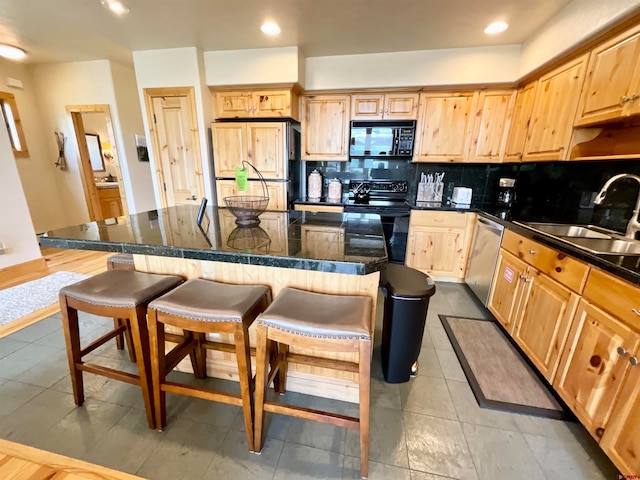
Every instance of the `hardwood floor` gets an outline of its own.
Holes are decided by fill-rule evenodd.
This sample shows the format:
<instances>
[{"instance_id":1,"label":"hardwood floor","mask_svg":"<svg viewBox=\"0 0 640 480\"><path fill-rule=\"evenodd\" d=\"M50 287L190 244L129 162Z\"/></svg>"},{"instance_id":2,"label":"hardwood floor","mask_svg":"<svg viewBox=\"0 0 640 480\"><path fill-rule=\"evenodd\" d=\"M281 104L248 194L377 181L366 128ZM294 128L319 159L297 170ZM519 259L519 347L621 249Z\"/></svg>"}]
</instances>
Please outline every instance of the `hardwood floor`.
<instances>
[{"instance_id":1,"label":"hardwood floor","mask_svg":"<svg viewBox=\"0 0 640 480\"><path fill-rule=\"evenodd\" d=\"M0 275L0 290L8 288L41 278L47 275L60 271L67 271L91 275L106 271L106 259L114 253L102 252L45 248L41 250L46 263L46 270L15 275ZM0 338L10 334L47 317L59 311L59 305L56 303L0 327Z\"/></svg>"}]
</instances>

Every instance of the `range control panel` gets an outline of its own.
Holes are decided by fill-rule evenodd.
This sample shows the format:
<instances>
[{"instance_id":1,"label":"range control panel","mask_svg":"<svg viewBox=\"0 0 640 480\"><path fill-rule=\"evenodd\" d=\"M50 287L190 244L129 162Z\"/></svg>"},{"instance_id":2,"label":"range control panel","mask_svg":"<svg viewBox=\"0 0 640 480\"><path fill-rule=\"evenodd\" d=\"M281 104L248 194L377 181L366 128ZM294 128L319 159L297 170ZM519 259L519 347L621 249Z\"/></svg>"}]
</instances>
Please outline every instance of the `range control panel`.
<instances>
[{"instance_id":1,"label":"range control panel","mask_svg":"<svg viewBox=\"0 0 640 480\"><path fill-rule=\"evenodd\" d=\"M366 193L383 195L386 193L402 193L406 194L408 190L408 182L403 180L349 180L349 191L352 192L367 192Z\"/></svg>"}]
</instances>

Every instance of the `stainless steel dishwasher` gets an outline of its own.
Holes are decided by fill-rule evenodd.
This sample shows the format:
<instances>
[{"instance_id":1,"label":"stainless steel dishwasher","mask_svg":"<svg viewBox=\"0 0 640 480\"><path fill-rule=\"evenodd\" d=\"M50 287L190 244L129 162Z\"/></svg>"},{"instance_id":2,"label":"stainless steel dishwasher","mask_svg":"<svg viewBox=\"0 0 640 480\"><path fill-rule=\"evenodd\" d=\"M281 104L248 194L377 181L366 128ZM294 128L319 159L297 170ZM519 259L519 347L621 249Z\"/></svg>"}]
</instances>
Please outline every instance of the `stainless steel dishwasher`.
<instances>
[{"instance_id":1,"label":"stainless steel dishwasher","mask_svg":"<svg viewBox=\"0 0 640 480\"><path fill-rule=\"evenodd\" d=\"M465 279L466 283L485 306L488 304L489 293L493 277L495 270L504 227L500 224L480 216L477 221Z\"/></svg>"}]
</instances>

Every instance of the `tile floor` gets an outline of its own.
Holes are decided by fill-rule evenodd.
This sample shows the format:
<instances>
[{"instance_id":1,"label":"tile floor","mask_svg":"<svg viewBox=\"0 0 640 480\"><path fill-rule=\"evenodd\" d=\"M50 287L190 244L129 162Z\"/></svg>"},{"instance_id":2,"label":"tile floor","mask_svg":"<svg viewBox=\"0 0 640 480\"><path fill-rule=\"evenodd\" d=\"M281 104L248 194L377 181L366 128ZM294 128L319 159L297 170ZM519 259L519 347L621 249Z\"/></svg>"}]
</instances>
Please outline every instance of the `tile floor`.
<instances>
[{"instance_id":1,"label":"tile floor","mask_svg":"<svg viewBox=\"0 0 640 480\"><path fill-rule=\"evenodd\" d=\"M265 449L259 457L247 452L240 408L176 396L168 396L169 424L164 432L149 431L138 388L94 375L85 374L86 406L77 409L73 404L59 316L54 316L0 340L0 437L132 473L154 480L267 479L359 479L358 432L281 416L271 416ZM370 478L407 480L478 479L564 479L578 480L615 479L617 471L579 424L482 409L478 407L437 315L441 313L475 317L488 315L461 284L438 284L436 295L431 299L417 377L404 384L386 384L382 379L378 349L374 355L372 387ZM288 401L312 407L326 407L345 414L358 414L356 405L287 392ZM132 369L127 356L115 349L112 341L95 352L103 363ZM84 338L92 338L111 325L111 319L83 316L82 330ZM219 388L236 389L235 383L207 379Z\"/></svg>"}]
</instances>

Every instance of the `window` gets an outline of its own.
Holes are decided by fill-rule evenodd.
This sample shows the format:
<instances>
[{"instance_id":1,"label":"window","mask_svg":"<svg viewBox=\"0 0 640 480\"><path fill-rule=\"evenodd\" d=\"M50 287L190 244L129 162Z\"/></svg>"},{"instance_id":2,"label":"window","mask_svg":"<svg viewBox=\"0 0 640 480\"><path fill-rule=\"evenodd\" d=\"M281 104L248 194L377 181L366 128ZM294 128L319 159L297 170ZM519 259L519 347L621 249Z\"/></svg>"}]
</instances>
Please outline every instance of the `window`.
<instances>
[{"instance_id":1,"label":"window","mask_svg":"<svg viewBox=\"0 0 640 480\"><path fill-rule=\"evenodd\" d=\"M6 92L0 92L0 113L3 121L8 131L14 154L17 157L28 157L29 155L19 115L18 113L14 95Z\"/></svg>"}]
</instances>

